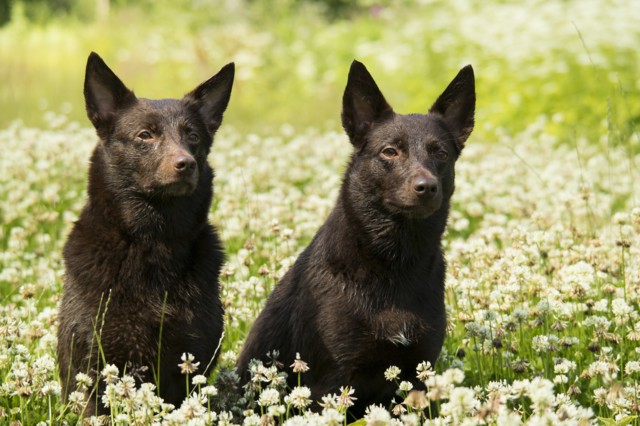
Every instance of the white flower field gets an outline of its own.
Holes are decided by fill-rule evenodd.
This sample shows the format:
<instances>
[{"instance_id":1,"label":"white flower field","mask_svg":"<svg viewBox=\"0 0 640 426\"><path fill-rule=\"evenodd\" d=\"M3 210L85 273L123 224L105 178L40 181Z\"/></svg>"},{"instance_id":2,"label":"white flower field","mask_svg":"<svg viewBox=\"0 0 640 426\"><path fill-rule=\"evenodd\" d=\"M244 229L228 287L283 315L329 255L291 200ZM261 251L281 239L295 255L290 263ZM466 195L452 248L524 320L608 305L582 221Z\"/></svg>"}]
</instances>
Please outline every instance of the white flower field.
<instances>
[{"instance_id":1,"label":"white flower field","mask_svg":"<svg viewBox=\"0 0 640 426\"><path fill-rule=\"evenodd\" d=\"M227 117L216 137L209 159L216 172L214 204L209 215L224 241L227 259L221 278L226 326L218 370L210 377L192 376L197 391L178 408L163 404L149 383L137 388L131 377L113 370L104 372L112 384L104 398L112 409L110 419L90 419L91 424L238 424L251 425L346 424L356 421L347 415L353 391L346 382L341 395L328 395L321 401L322 411L312 413L307 387L286 389L282 374L304 374L305 368L254 366L258 389L235 395L233 364L248 331L270 292L320 227L334 204L351 147L339 124L340 100L351 58L365 61L390 103L401 112L424 112L463 63L473 62L478 82L477 124L456 165L456 189L444 244L448 264L447 285L448 332L438 364L416 366L416 376L426 384L426 393L413 392L411 383L397 381L398 397L385 406L372 406L357 424L500 425L640 425L640 66L640 9L633 1L607 0L548 2L455 1L451 2L407 0L396 10L383 8L383 16L315 24L308 11L297 17L314 37L304 38L304 28L270 29L246 20L219 29L208 27L197 33L203 49L221 49L237 62L238 78ZM76 424L84 403L81 391L62 404L55 353L58 309L64 273L62 246L84 203L88 161L97 137L71 99L73 112L34 108L42 118L38 125L16 116L0 132L0 425ZM161 34L148 53L163 62L162 52L184 49L187 53L170 61L196 66L188 36L179 32L175 39ZM75 30L44 29L28 43L39 44L53 30L69 40ZM24 29L0 27L0 40L9 40ZM85 45L74 48L77 69L84 69ZM180 96L169 84L153 89L161 96ZM279 90L275 83L289 67L295 71ZM191 72L180 85L192 86L202 77ZM213 46L238 37L236 48ZM113 70L128 62L123 48ZM396 380L398 370L391 365L386 379ZM73 82L77 98L81 93L81 79ZM281 94L259 96L270 90Z\"/></svg>"}]
</instances>

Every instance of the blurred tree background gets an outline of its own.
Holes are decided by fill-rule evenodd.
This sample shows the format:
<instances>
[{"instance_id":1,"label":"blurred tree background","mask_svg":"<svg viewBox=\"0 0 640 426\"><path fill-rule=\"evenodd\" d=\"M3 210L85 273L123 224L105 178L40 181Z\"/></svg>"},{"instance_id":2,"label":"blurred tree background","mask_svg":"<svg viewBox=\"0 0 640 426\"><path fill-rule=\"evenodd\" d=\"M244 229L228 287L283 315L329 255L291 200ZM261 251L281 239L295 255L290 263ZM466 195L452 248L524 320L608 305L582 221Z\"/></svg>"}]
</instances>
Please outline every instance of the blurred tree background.
<instances>
[{"instance_id":1,"label":"blurred tree background","mask_svg":"<svg viewBox=\"0 0 640 426\"><path fill-rule=\"evenodd\" d=\"M2 128L17 119L28 125L49 125L61 117L86 124L82 95L84 65L89 51L97 51L126 83L144 97L179 97L210 76L227 62L236 61L237 78L226 122L242 132L265 132L283 125L338 128L342 92L350 62L355 58L364 61L398 112L424 111L462 65L473 63L478 81L478 136L498 140L501 134L519 132L536 122L564 140L594 139L613 132L623 141L635 132L638 119L640 11L633 0L565 0L552 2L540 0L214 0L0 0L0 122Z\"/></svg>"},{"instance_id":2,"label":"blurred tree background","mask_svg":"<svg viewBox=\"0 0 640 426\"><path fill-rule=\"evenodd\" d=\"M13 10L18 7L30 21L42 23L49 20L72 16L81 19L106 19L112 7L119 8L134 6L141 6L147 9L151 9L155 6L166 7L166 3L162 1L158 2L150 0L0 0L0 26L10 21ZM301 2L314 3L329 17L334 18L341 17L368 4L368 0L286 0L290 7L295 7ZM177 6L189 7L193 2L180 0L173 3ZM267 5L272 2L261 0ZM214 6L218 2L210 2Z\"/></svg>"}]
</instances>

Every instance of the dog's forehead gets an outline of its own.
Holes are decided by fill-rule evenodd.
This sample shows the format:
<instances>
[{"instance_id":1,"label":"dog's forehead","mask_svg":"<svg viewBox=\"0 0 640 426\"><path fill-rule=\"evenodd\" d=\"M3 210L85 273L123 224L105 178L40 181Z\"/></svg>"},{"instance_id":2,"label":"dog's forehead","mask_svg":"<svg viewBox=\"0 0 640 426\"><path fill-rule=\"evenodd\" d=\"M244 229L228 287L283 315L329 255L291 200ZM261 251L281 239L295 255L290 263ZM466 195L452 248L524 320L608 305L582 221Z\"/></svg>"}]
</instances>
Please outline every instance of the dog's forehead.
<instances>
[{"instance_id":1,"label":"dog's forehead","mask_svg":"<svg viewBox=\"0 0 640 426\"><path fill-rule=\"evenodd\" d=\"M162 115L177 115L186 113L183 102L177 99L154 99L138 98L140 108L147 112L151 112Z\"/></svg>"},{"instance_id":2,"label":"dog's forehead","mask_svg":"<svg viewBox=\"0 0 640 426\"><path fill-rule=\"evenodd\" d=\"M153 99L139 98L135 108L135 110L139 118L146 120L161 121L167 123L175 123L178 121L190 121L192 113L191 109L185 107L184 103L180 100L176 99Z\"/></svg>"},{"instance_id":3,"label":"dog's forehead","mask_svg":"<svg viewBox=\"0 0 640 426\"><path fill-rule=\"evenodd\" d=\"M448 139L447 130L443 122L439 117L432 114L397 114L392 118L376 128L376 132L379 136L379 139L400 139L426 142L430 142L444 139Z\"/></svg>"},{"instance_id":4,"label":"dog's forehead","mask_svg":"<svg viewBox=\"0 0 640 426\"><path fill-rule=\"evenodd\" d=\"M438 116L429 113L427 114L419 114L397 115L396 118L401 124L402 128L414 135L422 135L426 138L430 138L439 139L446 136L447 130L442 119Z\"/></svg>"}]
</instances>

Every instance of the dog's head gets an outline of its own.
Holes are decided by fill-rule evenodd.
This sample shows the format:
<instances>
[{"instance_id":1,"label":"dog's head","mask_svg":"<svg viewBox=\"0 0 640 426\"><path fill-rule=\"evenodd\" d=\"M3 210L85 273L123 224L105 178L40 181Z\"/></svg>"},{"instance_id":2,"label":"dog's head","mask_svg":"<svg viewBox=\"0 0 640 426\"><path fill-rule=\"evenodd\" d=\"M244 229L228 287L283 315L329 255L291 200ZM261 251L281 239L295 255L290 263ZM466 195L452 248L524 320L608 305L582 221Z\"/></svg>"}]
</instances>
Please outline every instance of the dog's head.
<instances>
[{"instance_id":1,"label":"dog's head","mask_svg":"<svg viewBox=\"0 0 640 426\"><path fill-rule=\"evenodd\" d=\"M111 179L110 184L150 197L167 197L184 196L193 193L200 178L208 167L207 158L215 133L219 127L230 98L234 75L234 63L228 64L215 75L179 100L175 99L151 100L137 97L122 82L96 53L92 52L88 59L84 87L84 93L87 113L97 132L104 151L107 173Z\"/></svg>"},{"instance_id":2,"label":"dog's head","mask_svg":"<svg viewBox=\"0 0 640 426\"><path fill-rule=\"evenodd\" d=\"M426 218L436 211L451 197L454 187L454 164L474 126L475 96L474 72L470 65L463 68L434 103L426 114L397 115L387 102L370 74L362 63L353 61L343 99L342 124L355 149L348 178L368 200L376 200L389 214L417 218Z\"/></svg>"}]
</instances>

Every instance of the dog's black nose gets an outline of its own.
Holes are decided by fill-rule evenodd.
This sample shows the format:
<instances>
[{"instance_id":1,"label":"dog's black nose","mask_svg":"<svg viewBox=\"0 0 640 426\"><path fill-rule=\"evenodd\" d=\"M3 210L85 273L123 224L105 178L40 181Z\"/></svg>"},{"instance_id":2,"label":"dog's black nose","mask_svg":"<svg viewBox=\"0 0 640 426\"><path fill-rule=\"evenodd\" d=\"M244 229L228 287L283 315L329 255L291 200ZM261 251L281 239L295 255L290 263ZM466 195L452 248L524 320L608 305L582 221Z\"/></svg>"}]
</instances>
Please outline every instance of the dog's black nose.
<instances>
[{"instance_id":1,"label":"dog's black nose","mask_svg":"<svg viewBox=\"0 0 640 426\"><path fill-rule=\"evenodd\" d=\"M192 156L182 155L175 159L174 168L179 172L184 173L193 172L196 167L196 161Z\"/></svg>"},{"instance_id":2,"label":"dog's black nose","mask_svg":"<svg viewBox=\"0 0 640 426\"><path fill-rule=\"evenodd\" d=\"M436 194L438 190L438 183L436 179L423 176L419 176L414 178L412 183L413 189L418 195L423 196L431 196Z\"/></svg>"}]
</instances>

